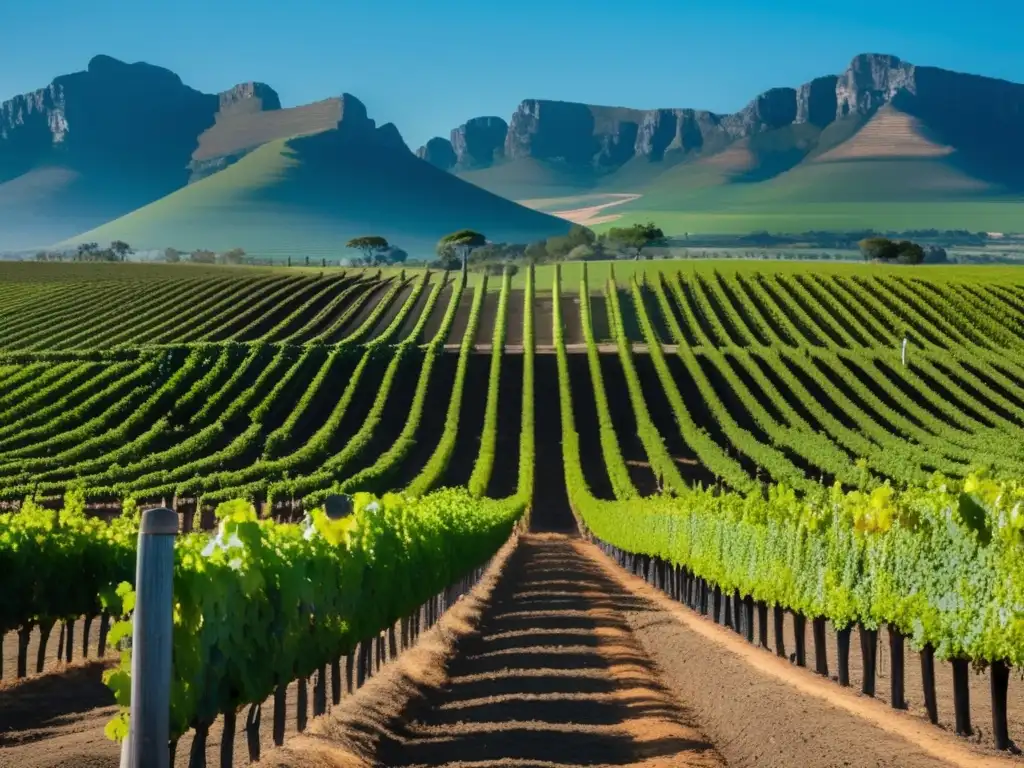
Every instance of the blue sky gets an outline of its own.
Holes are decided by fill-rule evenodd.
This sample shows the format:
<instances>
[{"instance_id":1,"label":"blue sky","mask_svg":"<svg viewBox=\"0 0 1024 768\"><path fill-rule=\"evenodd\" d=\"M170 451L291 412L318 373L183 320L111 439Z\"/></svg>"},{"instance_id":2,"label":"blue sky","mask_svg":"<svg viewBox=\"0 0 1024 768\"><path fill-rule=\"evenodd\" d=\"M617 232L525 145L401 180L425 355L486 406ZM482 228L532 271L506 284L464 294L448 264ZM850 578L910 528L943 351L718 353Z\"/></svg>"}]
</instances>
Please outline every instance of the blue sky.
<instances>
[{"instance_id":1,"label":"blue sky","mask_svg":"<svg viewBox=\"0 0 1024 768\"><path fill-rule=\"evenodd\" d=\"M0 14L5 34L0 49L0 100L46 85L56 75L81 69L99 52L130 61L143 60L175 70L190 86L213 93L250 79L268 82L288 107L348 91L363 100L377 123L395 122L412 148L474 116L496 114L507 119L523 98L549 98L638 107L690 107L733 112L759 92L773 86L797 85L815 76L842 71L854 54L870 51L895 54L911 61L1024 82L1019 32L1024 26L1024 4L1017 0L937 3L909 0L875 6L849 2L782 0L689 4L676 0L574 0L475 0L381 0L304 2L300 0L193 0L129 2L125 0L7 0Z\"/></svg>"}]
</instances>

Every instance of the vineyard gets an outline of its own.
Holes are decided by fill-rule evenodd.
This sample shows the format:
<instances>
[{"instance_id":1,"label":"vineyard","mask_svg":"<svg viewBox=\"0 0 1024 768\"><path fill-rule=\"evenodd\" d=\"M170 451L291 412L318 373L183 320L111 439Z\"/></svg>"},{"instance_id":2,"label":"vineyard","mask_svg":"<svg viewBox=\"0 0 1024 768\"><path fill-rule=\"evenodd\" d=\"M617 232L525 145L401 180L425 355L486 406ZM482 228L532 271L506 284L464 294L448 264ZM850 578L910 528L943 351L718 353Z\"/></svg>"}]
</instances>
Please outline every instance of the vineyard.
<instances>
[{"instance_id":1,"label":"vineyard","mask_svg":"<svg viewBox=\"0 0 1024 768\"><path fill-rule=\"evenodd\" d=\"M273 698L277 712L313 679L315 715L438 622L443 610L472 589L503 542L526 532L576 532L673 600L802 665L872 695L884 672L897 710L924 691L923 718L1004 750L1024 734L1024 691L1008 679L1024 662L1024 282L1012 272L969 268L904 269L861 265L638 262L549 265L489 276L416 270L260 269L149 265L0 264L0 636L4 636L0 720L53 657L51 633L60 624L57 657L71 662L75 633L102 657L126 631L133 595L118 583L133 581L137 509L164 505L179 513L171 732L202 752L216 720L231 743L237 710ZM523 563L585 560L580 551L532 540L510 567L534 575ZM332 494L355 494L355 514L339 523L321 508ZM108 684L127 707L128 668L124 659ZM886 670L878 668L876 646L887 633ZM921 661L921 679L911 692L911 659ZM275 719L272 744L281 744L284 725Z\"/></svg>"}]
</instances>

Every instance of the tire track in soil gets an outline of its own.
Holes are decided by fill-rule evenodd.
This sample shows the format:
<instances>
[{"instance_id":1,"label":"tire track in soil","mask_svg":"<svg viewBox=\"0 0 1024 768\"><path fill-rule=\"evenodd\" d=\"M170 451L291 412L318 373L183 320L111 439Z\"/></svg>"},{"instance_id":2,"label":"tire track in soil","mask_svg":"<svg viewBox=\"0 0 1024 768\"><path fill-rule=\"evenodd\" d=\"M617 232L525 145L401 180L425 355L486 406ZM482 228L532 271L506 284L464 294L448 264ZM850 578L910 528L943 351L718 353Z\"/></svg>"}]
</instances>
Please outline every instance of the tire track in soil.
<instances>
[{"instance_id":1,"label":"tire track in soil","mask_svg":"<svg viewBox=\"0 0 1024 768\"><path fill-rule=\"evenodd\" d=\"M582 555L567 536L526 534L509 559L476 632L460 640L445 683L417 708L418 718L400 728L394 738L383 741L376 763L389 766L572 766L581 765L682 766L724 766L720 756L692 725L692 717L659 681L657 671L630 631L622 612L644 610L644 604L604 574L596 562Z\"/></svg>"}]
</instances>

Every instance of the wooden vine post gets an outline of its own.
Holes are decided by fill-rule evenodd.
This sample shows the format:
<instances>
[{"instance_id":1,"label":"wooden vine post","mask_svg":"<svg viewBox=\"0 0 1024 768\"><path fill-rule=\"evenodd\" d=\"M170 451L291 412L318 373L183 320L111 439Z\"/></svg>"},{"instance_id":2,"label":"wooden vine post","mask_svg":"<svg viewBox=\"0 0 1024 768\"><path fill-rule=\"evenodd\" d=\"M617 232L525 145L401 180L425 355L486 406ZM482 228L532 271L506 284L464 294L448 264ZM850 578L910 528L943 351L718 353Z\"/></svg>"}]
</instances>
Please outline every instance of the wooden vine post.
<instances>
[{"instance_id":1,"label":"wooden vine post","mask_svg":"<svg viewBox=\"0 0 1024 768\"><path fill-rule=\"evenodd\" d=\"M178 515L168 508L154 508L143 512L139 529L135 586L136 601L133 617L131 672L131 704L128 734L122 746L121 768L169 768L170 700L172 648L174 546L178 528Z\"/></svg>"}]
</instances>

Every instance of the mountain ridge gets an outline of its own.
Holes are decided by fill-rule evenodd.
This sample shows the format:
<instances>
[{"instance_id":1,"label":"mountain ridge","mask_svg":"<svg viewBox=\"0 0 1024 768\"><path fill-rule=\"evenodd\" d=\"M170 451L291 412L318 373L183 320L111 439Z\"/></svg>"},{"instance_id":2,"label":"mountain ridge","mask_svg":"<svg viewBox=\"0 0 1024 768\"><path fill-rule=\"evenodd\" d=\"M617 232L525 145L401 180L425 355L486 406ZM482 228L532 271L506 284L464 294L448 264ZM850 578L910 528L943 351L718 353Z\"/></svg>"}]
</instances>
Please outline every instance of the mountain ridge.
<instances>
[{"instance_id":1,"label":"mountain ridge","mask_svg":"<svg viewBox=\"0 0 1024 768\"><path fill-rule=\"evenodd\" d=\"M925 133L934 134L937 141L953 148L952 160L996 187L1024 188L1024 151L1014 137L1024 132L1024 84L914 64L888 54L858 54L841 74L817 77L797 87L776 87L760 93L737 112L724 114L689 108L638 109L538 99L523 100L508 121L498 117L474 118L452 130L449 139L435 137L417 151L418 157L509 198L546 197L550 189L599 188L601 179L624 170L630 177L650 177L677 164L715 155L741 142L786 130L795 136L786 149L790 160L779 163L772 176L794 167L816 151L822 135L848 132L872 119L883 107L890 106L911 116ZM502 168L532 162L533 171ZM627 185L614 188L619 192L641 191ZM484 137L480 122L485 121L489 131ZM653 166L643 171L638 163Z\"/></svg>"},{"instance_id":2,"label":"mountain ridge","mask_svg":"<svg viewBox=\"0 0 1024 768\"><path fill-rule=\"evenodd\" d=\"M368 227L382 223L375 210L393 210L410 221L409 226L388 226L389 233L424 248L443 234L437 226L467 227L487 225L491 229L534 239L562 233L569 227L565 221L528 209L456 179L415 158L394 124L376 125L359 99L346 93L306 105L284 108L277 92L268 84L249 80L212 95L187 86L173 71L146 63L128 63L103 55L93 57L84 71L58 76L47 86L0 103L0 248L34 248L79 241L87 234L131 230L133 246L158 247L187 243L192 247L214 247L214 241L259 252L262 246L252 238L255 211L287 228L287 235L302 243L305 229L318 229L317 249L343 249L345 238L363 234L359 215ZM196 194L179 194L242 162L246 168L230 177L234 184L206 185ZM212 242L198 242L165 225L171 220L179 230L190 226L189 215L205 222L203 232ZM220 230L197 206L199 201L233 211ZM376 185L373 175L389 178L393 186L409 186L397 197ZM336 207L320 204L297 186L299 178ZM373 191L364 203L351 191L360 187ZM245 159L265 146L271 149L251 163ZM402 201L397 208L390 207L390 196ZM433 210L436 224L421 214Z\"/></svg>"},{"instance_id":3,"label":"mountain ridge","mask_svg":"<svg viewBox=\"0 0 1024 768\"><path fill-rule=\"evenodd\" d=\"M664 221L669 232L805 227L929 227L953 217L961 228L1024 231L1018 204L1024 194L1024 84L918 65L887 54L860 54L840 74L817 77L799 86L767 89L733 114L686 108L639 109L537 99L523 100L508 121L495 115L470 118L446 138L433 138L413 154L394 124L376 125L358 99L347 93L294 107L285 107L269 84L247 80L218 93L202 93L162 67L96 55L83 71L58 76L46 87L0 102L0 248L41 247L87 234L123 231L117 221L143 210L125 231L174 233L162 224L164 214L184 228L200 199L233 210L233 229L222 237L211 219L203 230L226 242L258 209L289 226L322 228L319 248L332 248L337 238L359 226L356 211L423 246L437 232L421 214L429 208L447 222L446 204L465 206L465 227L483 221L495 230L526 238L559 233L567 219L599 225L615 219ZM581 220L574 198L596 194L616 200L615 212ZM221 182L184 196L179 193L242 162L246 168L231 177L241 188ZM392 228L375 215L373 205L410 218L410 228ZM405 184L402 173L415 180L399 208L391 208L386 197ZM385 191L371 177L376 173L352 148L361 148L393 186ZM299 178L334 202L323 206L297 186ZM468 190L424 171L417 163L468 185ZM360 201L355 191L361 184L378 197ZM295 168L325 158L321 178L314 167ZM272 148L250 163L246 159L265 146ZM432 199L443 188L448 201Z\"/></svg>"}]
</instances>

